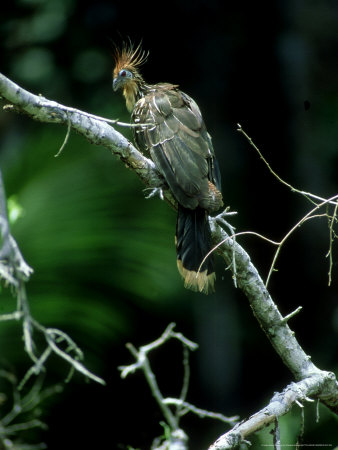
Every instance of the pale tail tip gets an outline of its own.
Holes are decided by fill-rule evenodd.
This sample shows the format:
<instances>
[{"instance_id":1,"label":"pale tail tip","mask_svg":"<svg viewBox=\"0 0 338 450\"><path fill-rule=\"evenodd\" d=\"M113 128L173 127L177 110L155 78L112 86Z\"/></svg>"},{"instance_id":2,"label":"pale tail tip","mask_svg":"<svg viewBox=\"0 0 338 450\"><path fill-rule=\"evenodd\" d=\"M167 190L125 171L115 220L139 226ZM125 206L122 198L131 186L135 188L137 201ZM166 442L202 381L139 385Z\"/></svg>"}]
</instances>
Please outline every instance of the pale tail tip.
<instances>
[{"instance_id":1,"label":"pale tail tip","mask_svg":"<svg viewBox=\"0 0 338 450\"><path fill-rule=\"evenodd\" d=\"M216 277L216 275L214 272L207 275L207 270L200 272L192 271L187 269L182 266L182 262L179 260L177 260L178 269L180 273L184 280L184 287L193 291L202 293L207 294L211 293L215 291L214 285Z\"/></svg>"}]
</instances>

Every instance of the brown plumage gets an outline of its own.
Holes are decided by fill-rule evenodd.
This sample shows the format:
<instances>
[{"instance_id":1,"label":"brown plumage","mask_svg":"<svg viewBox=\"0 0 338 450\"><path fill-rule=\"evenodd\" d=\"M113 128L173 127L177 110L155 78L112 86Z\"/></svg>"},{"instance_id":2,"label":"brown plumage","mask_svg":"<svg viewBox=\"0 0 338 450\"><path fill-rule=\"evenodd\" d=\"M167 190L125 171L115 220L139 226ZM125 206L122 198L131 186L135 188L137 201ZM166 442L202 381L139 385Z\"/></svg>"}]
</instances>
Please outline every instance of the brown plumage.
<instances>
[{"instance_id":1,"label":"brown plumage","mask_svg":"<svg viewBox=\"0 0 338 450\"><path fill-rule=\"evenodd\" d=\"M202 261L212 248L211 236L208 218L208 214L216 212L223 204L220 188L220 176L210 137L207 131L200 111L194 100L178 89L177 85L162 83L151 85L145 83L139 71L139 67L147 59L147 54L142 51L140 46L126 45L115 54L115 67L113 75L113 90L122 89L128 110L132 113L132 122L141 126L133 128L135 143L141 151L149 152L156 166L165 179L178 203L178 212L176 232L177 266L187 288L206 293L213 291L215 276L212 255L208 257L200 268Z\"/></svg>"}]
</instances>

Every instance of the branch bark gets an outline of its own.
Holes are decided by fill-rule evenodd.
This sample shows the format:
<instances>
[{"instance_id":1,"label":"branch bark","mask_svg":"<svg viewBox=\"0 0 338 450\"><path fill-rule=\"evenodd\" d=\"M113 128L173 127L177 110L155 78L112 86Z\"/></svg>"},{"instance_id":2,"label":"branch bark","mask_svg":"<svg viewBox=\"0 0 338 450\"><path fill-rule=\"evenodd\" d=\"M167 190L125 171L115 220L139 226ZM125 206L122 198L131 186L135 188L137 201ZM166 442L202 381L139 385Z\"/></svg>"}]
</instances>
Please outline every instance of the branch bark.
<instances>
[{"instance_id":1,"label":"branch bark","mask_svg":"<svg viewBox=\"0 0 338 450\"><path fill-rule=\"evenodd\" d=\"M330 384L330 390L335 381L334 375L327 371L325 376L322 371L296 383L292 383L284 389L283 393L276 393L271 400L268 405L244 421L234 426L231 430L220 437L209 447L209 450L227 450L235 447L245 440L250 435L271 424L275 423L276 419L290 411L293 405L296 404L302 409L304 402L310 402L314 401L311 397L315 396L323 390L323 384Z\"/></svg>"},{"instance_id":2,"label":"branch bark","mask_svg":"<svg viewBox=\"0 0 338 450\"><path fill-rule=\"evenodd\" d=\"M135 148L133 144L106 122L104 118L99 118L80 110L60 104L52 100L49 100L42 96L33 94L24 89L0 73L0 95L12 105L6 105L4 109L11 111L25 113L33 119L41 122L61 124L67 125L82 135L90 142L96 145L101 145L107 148L117 157L136 173L141 180L147 187L156 188L162 188L165 192L165 197L168 202L175 207L176 203L167 187L166 183L156 169L155 165L151 159L147 158Z\"/></svg>"},{"instance_id":3,"label":"branch bark","mask_svg":"<svg viewBox=\"0 0 338 450\"><path fill-rule=\"evenodd\" d=\"M209 218L215 245L223 242L218 247L218 252L231 267L239 287L247 297L254 314L263 330L274 348L299 383L299 388L306 386L305 392L307 397L311 396L317 398L338 415L338 386L337 381L333 373L321 370L311 361L311 357L305 353L287 323L288 319L292 317L292 313L284 318L279 312L257 270L252 263L248 254L220 225L220 221L216 218ZM127 139L102 119L95 118L90 114L57 103L40 96L35 95L23 89L0 73L0 95L13 105L12 109L28 114L31 118L44 122L65 124L77 131L95 145L101 145L107 148L137 174L144 184L149 187L164 189L164 197L174 208L176 203L164 181L159 174L153 162L140 153ZM249 418L250 424L256 423L255 427L249 426L245 428L248 432L242 432L244 424L239 425L237 429L232 430L236 436L242 439L252 432L266 425L266 421L260 421L260 412ZM286 403L287 407L276 408L275 413L269 415L274 418L286 413L290 405L297 401L297 394ZM227 441L223 446L221 437L216 447L211 448L223 449L230 448ZM284 398L290 390L288 386L284 392Z\"/></svg>"}]
</instances>

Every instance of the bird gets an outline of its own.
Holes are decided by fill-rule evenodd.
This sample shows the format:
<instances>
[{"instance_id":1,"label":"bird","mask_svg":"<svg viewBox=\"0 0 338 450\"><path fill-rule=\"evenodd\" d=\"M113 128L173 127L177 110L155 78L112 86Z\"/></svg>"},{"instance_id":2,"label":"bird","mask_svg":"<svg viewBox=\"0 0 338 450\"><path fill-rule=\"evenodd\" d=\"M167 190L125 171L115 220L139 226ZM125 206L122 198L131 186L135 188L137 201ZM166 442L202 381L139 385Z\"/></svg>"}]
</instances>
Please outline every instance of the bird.
<instances>
[{"instance_id":1,"label":"bird","mask_svg":"<svg viewBox=\"0 0 338 450\"><path fill-rule=\"evenodd\" d=\"M164 179L177 203L177 217L175 238L178 270L184 281L185 288L206 294L214 292L216 278L212 250L213 246L208 216L217 212L223 205L220 171L215 155L210 135L207 130L198 105L192 98L180 90L178 85L165 82L154 84L146 84L139 69L148 59L149 54L142 49L142 42L135 47L131 41L115 48L114 55L115 65L113 71L113 81L112 86L114 91L122 90L127 109L131 114L131 120L135 145L142 153L149 154L157 169Z\"/></svg>"}]
</instances>

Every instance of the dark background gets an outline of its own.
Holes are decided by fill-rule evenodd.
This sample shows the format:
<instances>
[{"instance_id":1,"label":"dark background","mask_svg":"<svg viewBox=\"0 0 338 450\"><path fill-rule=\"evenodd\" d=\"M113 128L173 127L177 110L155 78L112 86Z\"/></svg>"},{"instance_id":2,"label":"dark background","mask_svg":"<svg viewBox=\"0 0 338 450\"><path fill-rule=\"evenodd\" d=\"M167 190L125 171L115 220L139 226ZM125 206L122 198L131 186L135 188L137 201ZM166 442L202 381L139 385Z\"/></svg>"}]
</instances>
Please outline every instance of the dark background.
<instances>
[{"instance_id":1,"label":"dark background","mask_svg":"<svg viewBox=\"0 0 338 450\"><path fill-rule=\"evenodd\" d=\"M0 116L0 162L8 195L22 207L23 213L11 229L34 273L27 287L32 313L42 324L66 330L84 351L86 366L107 381L107 388L86 382L77 373L63 391L41 408L49 430L27 439L44 440L50 449L71 448L149 448L153 438L162 433L160 413L140 372L121 381L117 366L133 362L124 345L128 341L138 346L156 339L171 321L177 322L177 329L201 346L191 357L191 380L188 400L200 407L244 418L264 406L276 390L280 391L293 380L254 319L245 296L234 288L230 273L219 260L216 293L207 297L185 291L176 269L174 242L175 214L158 199L145 200L140 181L105 149L93 146L73 132L60 158L54 158L65 137L66 127L35 123L23 116L2 112ZM331 1L224 2L213 0L155 2L48 0L12 1L12 7L0 16L0 47L1 71L26 89L62 103L111 118L129 121L122 97L112 92L113 44L129 36L137 44L141 39L150 56L142 71L147 83L165 81L177 84L197 101L202 111L221 166L224 200L239 215L231 220L238 232L251 230L278 241L313 207L307 200L276 181L244 137L236 131L237 123L251 136L278 175L297 188L328 198L338 192L338 3ZM320 369L337 370L337 249L334 245L333 284L328 288L328 262L329 235L327 218L309 221L293 234L281 252L269 289L284 316L302 304L303 310L290 324L301 344ZM182 378L180 345L171 342L150 357L164 396L179 396ZM21 377L29 367L18 324L0 323L2 364ZM337 445L337 420L321 407L321 420L315 424L315 405L306 407L305 443ZM191 449L204 449L227 429L221 424L187 415L180 423L189 435ZM254 236L239 237L264 279L268 274L275 248ZM300 424L300 410L296 408L281 421L283 443L294 445ZM65 379L67 366L55 358L47 364L46 385ZM8 312L14 308L14 299L3 289L0 312ZM267 430L252 439L254 450L273 440Z\"/></svg>"}]
</instances>

